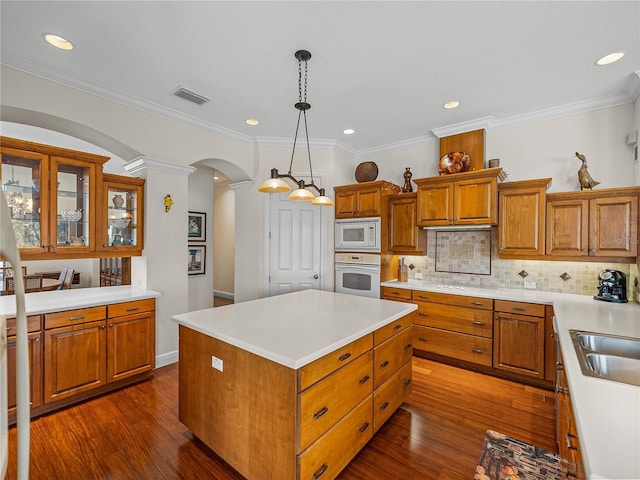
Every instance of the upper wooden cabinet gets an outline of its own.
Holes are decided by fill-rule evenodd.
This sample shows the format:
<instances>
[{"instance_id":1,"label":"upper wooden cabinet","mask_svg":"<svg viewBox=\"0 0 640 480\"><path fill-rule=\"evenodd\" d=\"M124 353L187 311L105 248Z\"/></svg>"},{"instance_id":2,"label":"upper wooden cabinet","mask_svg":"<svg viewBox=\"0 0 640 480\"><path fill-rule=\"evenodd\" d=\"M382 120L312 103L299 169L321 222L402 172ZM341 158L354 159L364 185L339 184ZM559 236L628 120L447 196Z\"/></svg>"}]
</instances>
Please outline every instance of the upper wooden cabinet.
<instances>
[{"instance_id":1,"label":"upper wooden cabinet","mask_svg":"<svg viewBox=\"0 0 640 480\"><path fill-rule=\"evenodd\" d=\"M638 199L640 195L640 187L625 187L613 189L549 194L547 198L546 211L546 254L552 256L575 257L606 257L613 258L636 257L638 253Z\"/></svg>"},{"instance_id":2,"label":"upper wooden cabinet","mask_svg":"<svg viewBox=\"0 0 640 480\"><path fill-rule=\"evenodd\" d=\"M545 206L546 190L551 184L551 178L522 181L502 183L498 185L498 251L501 258L531 257L544 254L545 224Z\"/></svg>"},{"instance_id":3,"label":"upper wooden cabinet","mask_svg":"<svg viewBox=\"0 0 640 480\"><path fill-rule=\"evenodd\" d=\"M502 168L493 168L457 174L413 180L417 185L418 214L417 221L418 226L475 225L489 224L494 226L497 222L497 181L502 173Z\"/></svg>"},{"instance_id":4,"label":"upper wooden cabinet","mask_svg":"<svg viewBox=\"0 0 640 480\"><path fill-rule=\"evenodd\" d=\"M103 185L103 164L108 161L109 157L4 137L0 137L1 169L0 179L10 208L15 235L22 259L27 260L98 257L113 254L102 246L107 244L106 235L117 236L124 238L123 233L105 233L109 225L109 218L114 217L113 211L108 211L105 192L119 193L129 192L136 198L134 211L126 212L136 216L130 224L135 226L134 241L126 247L127 255L140 255L142 248L141 237L142 227L142 181L133 178L105 175L109 180Z\"/></svg>"},{"instance_id":5,"label":"upper wooden cabinet","mask_svg":"<svg viewBox=\"0 0 640 480\"><path fill-rule=\"evenodd\" d=\"M385 181L374 181L334 187L335 195L335 218L377 217L382 215L382 196L390 194L400 192L400 187L389 182Z\"/></svg>"},{"instance_id":6,"label":"upper wooden cabinet","mask_svg":"<svg viewBox=\"0 0 640 480\"><path fill-rule=\"evenodd\" d=\"M404 193L387 197L388 203L388 227L387 231L388 239L388 243L387 250L392 253L414 255L424 255L426 248L426 231L417 226L417 193Z\"/></svg>"}]
</instances>

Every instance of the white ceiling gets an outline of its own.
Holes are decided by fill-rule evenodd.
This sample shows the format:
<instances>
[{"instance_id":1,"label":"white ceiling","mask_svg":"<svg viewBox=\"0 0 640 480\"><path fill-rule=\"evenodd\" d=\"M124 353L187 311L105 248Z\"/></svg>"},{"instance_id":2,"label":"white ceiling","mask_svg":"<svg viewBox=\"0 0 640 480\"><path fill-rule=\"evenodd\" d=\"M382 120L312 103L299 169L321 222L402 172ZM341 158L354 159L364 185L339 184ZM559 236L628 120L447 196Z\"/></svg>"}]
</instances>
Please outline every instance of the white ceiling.
<instances>
[{"instance_id":1,"label":"white ceiling","mask_svg":"<svg viewBox=\"0 0 640 480\"><path fill-rule=\"evenodd\" d=\"M1 0L1 63L140 108L248 140L265 141L293 137L297 113L293 106L298 99L296 49L310 50L308 100L312 107L308 114L311 142L337 141L342 147L360 154L432 138L432 128L444 133L448 127L462 131L479 120L495 126L634 101L640 90L640 1L350 1L198 1L86 1L78 2ZM63 35L77 46L72 52L59 51L42 41L45 31ZM201 107L170 95L179 85L212 99ZM626 57L611 66L599 67L593 64L600 56L622 50ZM450 99L462 102L457 110L445 110L441 106ZM250 116L262 122L255 128L244 123ZM344 128L355 128L355 135L342 135Z\"/></svg>"}]
</instances>

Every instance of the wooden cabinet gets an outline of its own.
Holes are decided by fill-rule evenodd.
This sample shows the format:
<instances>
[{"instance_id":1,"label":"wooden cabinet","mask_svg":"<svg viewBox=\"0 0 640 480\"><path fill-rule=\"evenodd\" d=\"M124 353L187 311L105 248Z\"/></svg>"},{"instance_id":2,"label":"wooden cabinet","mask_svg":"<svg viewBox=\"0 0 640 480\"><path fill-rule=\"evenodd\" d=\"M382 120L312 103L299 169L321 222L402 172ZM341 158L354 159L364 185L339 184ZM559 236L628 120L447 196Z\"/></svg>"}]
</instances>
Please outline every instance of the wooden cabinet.
<instances>
[{"instance_id":1,"label":"wooden cabinet","mask_svg":"<svg viewBox=\"0 0 640 480\"><path fill-rule=\"evenodd\" d=\"M498 178L502 178L502 168L493 168L457 174L413 180L418 186L417 193L418 211L417 226L477 225L489 224L494 226L497 222L497 184Z\"/></svg>"},{"instance_id":2,"label":"wooden cabinet","mask_svg":"<svg viewBox=\"0 0 640 480\"><path fill-rule=\"evenodd\" d=\"M517 258L522 257L527 258L544 254L546 191L551 183L551 178L533 180L502 183L498 185L498 252L501 258Z\"/></svg>"},{"instance_id":3,"label":"wooden cabinet","mask_svg":"<svg viewBox=\"0 0 640 480\"><path fill-rule=\"evenodd\" d=\"M42 403L42 338L41 315L27 316L28 348L29 369L30 377L30 405L32 409L39 407ZM7 396L8 416L11 423L15 417L16 411L16 333L15 318L9 318L6 325L7 331L7 348L6 352L7 364Z\"/></svg>"},{"instance_id":4,"label":"wooden cabinet","mask_svg":"<svg viewBox=\"0 0 640 480\"><path fill-rule=\"evenodd\" d=\"M556 397L556 406L557 440L560 457L564 460L563 469L563 479L582 480L586 478L582 459L576 425L571 402L570 395L562 358L560 353L557 364Z\"/></svg>"},{"instance_id":5,"label":"wooden cabinet","mask_svg":"<svg viewBox=\"0 0 640 480\"><path fill-rule=\"evenodd\" d=\"M551 194L547 196L546 217L546 254L551 256L568 257L600 257L615 258L636 257L638 253L638 199L640 195L640 189L635 186L615 189Z\"/></svg>"},{"instance_id":6,"label":"wooden cabinet","mask_svg":"<svg viewBox=\"0 0 640 480\"><path fill-rule=\"evenodd\" d=\"M417 192L389 196L387 199L388 228L382 233L387 235L387 251L396 254L421 255L425 254L426 248L426 231L417 226Z\"/></svg>"},{"instance_id":7,"label":"wooden cabinet","mask_svg":"<svg viewBox=\"0 0 640 480\"><path fill-rule=\"evenodd\" d=\"M494 327L494 338L493 367L497 369L541 379L545 377L545 305L495 300Z\"/></svg>"},{"instance_id":8,"label":"wooden cabinet","mask_svg":"<svg viewBox=\"0 0 640 480\"><path fill-rule=\"evenodd\" d=\"M334 187L335 197L335 218L377 217L382 216L382 196L400 192L400 187L385 181L375 181L356 184Z\"/></svg>"},{"instance_id":9,"label":"wooden cabinet","mask_svg":"<svg viewBox=\"0 0 640 480\"><path fill-rule=\"evenodd\" d=\"M144 179L125 177L108 174L103 174L103 182L100 189L101 210L106 212L98 226L98 248L114 256L140 255L143 248L143 195Z\"/></svg>"}]
</instances>

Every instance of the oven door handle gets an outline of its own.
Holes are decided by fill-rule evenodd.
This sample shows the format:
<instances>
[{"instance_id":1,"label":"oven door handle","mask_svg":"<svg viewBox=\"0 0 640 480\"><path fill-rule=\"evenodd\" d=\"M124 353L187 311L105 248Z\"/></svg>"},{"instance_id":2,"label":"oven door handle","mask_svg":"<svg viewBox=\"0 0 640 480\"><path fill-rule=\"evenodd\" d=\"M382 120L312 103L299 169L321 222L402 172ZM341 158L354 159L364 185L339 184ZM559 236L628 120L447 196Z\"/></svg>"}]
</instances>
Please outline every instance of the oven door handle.
<instances>
[{"instance_id":1,"label":"oven door handle","mask_svg":"<svg viewBox=\"0 0 640 480\"><path fill-rule=\"evenodd\" d=\"M349 270L353 271L357 270L358 271L376 273L380 273L380 267L375 265L351 264L340 263L336 263L335 266L336 271L342 271Z\"/></svg>"}]
</instances>

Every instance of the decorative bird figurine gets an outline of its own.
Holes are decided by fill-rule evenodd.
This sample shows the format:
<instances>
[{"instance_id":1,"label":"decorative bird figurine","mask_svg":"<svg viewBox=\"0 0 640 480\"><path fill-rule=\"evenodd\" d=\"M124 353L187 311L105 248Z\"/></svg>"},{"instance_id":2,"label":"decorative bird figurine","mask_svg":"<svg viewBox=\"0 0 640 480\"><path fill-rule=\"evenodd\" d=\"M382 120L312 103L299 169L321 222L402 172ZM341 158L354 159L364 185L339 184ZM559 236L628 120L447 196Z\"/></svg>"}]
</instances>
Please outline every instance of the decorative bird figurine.
<instances>
[{"instance_id":1,"label":"decorative bird figurine","mask_svg":"<svg viewBox=\"0 0 640 480\"><path fill-rule=\"evenodd\" d=\"M582 190L587 189L592 189L597 185L601 183L593 179L590 175L588 171L588 167L587 163L586 158L583 154L576 152L575 154L578 159L582 162L582 165L578 171L578 179Z\"/></svg>"}]
</instances>

